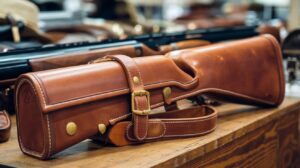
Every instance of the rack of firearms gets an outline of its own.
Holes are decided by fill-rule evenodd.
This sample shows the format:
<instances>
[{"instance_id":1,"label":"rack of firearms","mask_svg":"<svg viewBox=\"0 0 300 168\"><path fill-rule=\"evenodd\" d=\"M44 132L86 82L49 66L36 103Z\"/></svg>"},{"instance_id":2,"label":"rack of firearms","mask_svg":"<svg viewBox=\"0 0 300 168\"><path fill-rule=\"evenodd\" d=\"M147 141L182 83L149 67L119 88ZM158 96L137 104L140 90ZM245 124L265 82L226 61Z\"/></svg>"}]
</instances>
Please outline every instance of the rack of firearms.
<instances>
[{"instance_id":1,"label":"rack of firearms","mask_svg":"<svg viewBox=\"0 0 300 168\"><path fill-rule=\"evenodd\" d=\"M45 45L40 47L36 47L21 49L14 49L0 54L0 80L12 79L17 77L21 74L32 71L28 63L29 60L38 58L51 57L55 56L88 51L96 50L100 50L106 48L117 48L123 46L131 46L138 47L144 45L153 50L157 50L159 46L166 45L176 42L187 40L197 39L206 40L210 42L216 42L220 41L237 39L254 36L258 34L256 30L257 26L240 26L242 27L223 28L205 29L201 29L189 31L172 33L167 33L147 34L138 36L130 37L124 40L120 40L112 39L99 42L85 42L73 43L61 44ZM142 53L143 48L140 48Z\"/></svg>"}]
</instances>

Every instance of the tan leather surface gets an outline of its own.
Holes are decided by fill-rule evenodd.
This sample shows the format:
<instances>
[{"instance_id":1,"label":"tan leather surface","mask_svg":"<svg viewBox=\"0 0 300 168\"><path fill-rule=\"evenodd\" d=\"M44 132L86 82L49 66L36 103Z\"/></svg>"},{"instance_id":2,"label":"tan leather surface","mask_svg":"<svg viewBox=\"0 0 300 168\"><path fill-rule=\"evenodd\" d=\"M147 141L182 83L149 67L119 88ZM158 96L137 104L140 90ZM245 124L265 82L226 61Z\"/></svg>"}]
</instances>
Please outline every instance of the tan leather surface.
<instances>
[{"instance_id":1,"label":"tan leather surface","mask_svg":"<svg viewBox=\"0 0 300 168\"><path fill-rule=\"evenodd\" d=\"M18 80L16 90L16 105L18 116L19 139L31 139L21 146L23 152L41 158L47 158L51 155L81 141L97 134L97 125L102 123L109 127L109 120L121 118L131 113L130 96L130 89L127 77L121 65L115 61L108 61L95 64L77 66L39 72L29 73L21 76ZM158 56L134 58L145 90L150 91L150 98L151 108L174 102L178 100L201 94L208 94L225 98L230 101L264 106L277 106L282 102L284 95L284 80L281 54L279 45L274 38L268 35L252 38L179 51L174 51L164 56ZM41 128L35 131L25 128L32 121L21 115L33 115L34 113L43 116L40 120ZM33 155L33 151L27 152L29 146L37 141L43 141L43 152ZM67 122L75 122L78 128L77 133L71 136L66 133L65 129ZM167 86L172 88L172 93L169 98L164 98L162 90ZM43 132L43 138L33 138L27 135L40 134L39 130ZM25 85L30 86L26 91L22 89ZM30 99L26 99L31 92ZM156 130L160 128L155 126Z\"/></svg>"},{"instance_id":2,"label":"tan leather surface","mask_svg":"<svg viewBox=\"0 0 300 168\"><path fill-rule=\"evenodd\" d=\"M191 94L209 92L220 96L229 99L233 93L240 98L235 101L255 104L261 102L262 104L277 105L281 103L283 99L285 90L282 57L279 44L273 36L269 35L263 35L258 37L250 38L247 40L241 40L234 42L221 43L198 49L188 49L180 51L174 51L168 54L167 55L173 58L173 59L180 68L191 73L190 65L194 65L194 68L198 71L199 83L198 87L191 91ZM202 89L206 87L205 91Z\"/></svg>"}]
</instances>

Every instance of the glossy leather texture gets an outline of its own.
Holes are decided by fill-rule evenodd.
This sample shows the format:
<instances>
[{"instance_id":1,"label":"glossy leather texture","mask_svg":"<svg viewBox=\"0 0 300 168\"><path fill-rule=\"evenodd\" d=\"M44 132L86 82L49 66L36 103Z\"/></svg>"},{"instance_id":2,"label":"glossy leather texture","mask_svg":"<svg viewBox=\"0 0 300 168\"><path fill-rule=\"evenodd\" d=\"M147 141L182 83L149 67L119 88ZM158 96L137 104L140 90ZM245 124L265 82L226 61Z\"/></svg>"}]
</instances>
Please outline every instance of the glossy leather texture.
<instances>
[{"instance_id":1,"label":"glossy leather texture","mask_svg":"<svg viewBox=\"0 0 300 168\"><path fill-rule=\"evenodd\" d=\"M154 135L154 140L171 137L180 137L181 132L183 137L211 131L215 123L215 117L209 118L211 122L200 124L204 120L197 118L203 114L208 115L215 114L212 109L204 108L200 106L199 115L193 115L193 110L187 112L188 123L192 120L188 116L194 116L197 123L186 128L178 122L175 127L167 124L163 116L155 116L163 119L157 118L154 125L150 115L141 122L129 116L133 113L133 105L139 110L144 110L148 108L147 102L153 108L172 103L178 100L202 94L224 98L229 101L266 107L277 106L284 100L284 81L282 59L279 43L270 34L257 37L212 45L204 47L174 51L165 55L135 58L123 56L108 56L100 63L91 64L24 74L17 80L15 100L17 114L18 136L20 147L23 152L34 157L45 159L83 140L96 135L106 137L117 145L125 145L134 142L145 142ZM77 124L77 131L73 136L66 133L66 125L71 122ZM104 124L108 129L104 135L99 134L98 124ZM167 97L164 93L165 87L170 87L172 91ZM130 94L143 90L143 94L136 94L134 98ZM174 115L184 117L185 112L178 115L176 111ZM148 91L151 97L147 98L144 91ZM138 124L137 133L132 132ZM134 77L140 79L135 81ZM184 129L191 132L185 132Z\"/></svg>"}]
</instances>

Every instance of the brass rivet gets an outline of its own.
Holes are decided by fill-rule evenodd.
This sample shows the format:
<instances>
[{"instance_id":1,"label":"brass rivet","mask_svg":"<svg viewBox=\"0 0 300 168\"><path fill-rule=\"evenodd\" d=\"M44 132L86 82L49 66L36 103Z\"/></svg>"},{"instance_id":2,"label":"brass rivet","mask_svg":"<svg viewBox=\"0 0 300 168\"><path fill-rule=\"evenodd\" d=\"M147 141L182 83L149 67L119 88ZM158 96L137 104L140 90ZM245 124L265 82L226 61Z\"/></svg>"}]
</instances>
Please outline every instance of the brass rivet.
<instances>
[{"instance_id":1,"label":"brass rivet","mask_svg":"<svg viewBox=\"0 0 300 168\"><path fill-rule=\"evenodd\" d=\"M104 134L106 130L106 126L103 124L98 124L98 129L101 134Z\"/></svg>"},{"instance_id":2,"label":"brass rivet","mask_svg":"<svg viewBox=\"0 0 300 168\"><path fill-rule=\"evenodd\" d=\"M71 122L67 123L66 127L66 131L68 135L72 136L73 135L77 132L77 126L74 122Z\"/></svg>"},{"instance_id":3,"label":"brass rivet","mask_svg":"<svg viewBox=\"0 0 300 168\"><path fill-rule=\"evenodd\" d=\"M136 76L133 77L133 81L135 84L139 84L140 81L138 77Z\"/></svg>"},{"instance_id":4,"label":"brass rivet","mask_svg":"<svg viewBox=\"0 0 300 168\"><path fill-rule=\"evenodd\" d=\"M165 87L163 90L164 99L165 98L169 98L171 96L171 92L172 92L170 87Z\"/></svg>"}]
</instances>

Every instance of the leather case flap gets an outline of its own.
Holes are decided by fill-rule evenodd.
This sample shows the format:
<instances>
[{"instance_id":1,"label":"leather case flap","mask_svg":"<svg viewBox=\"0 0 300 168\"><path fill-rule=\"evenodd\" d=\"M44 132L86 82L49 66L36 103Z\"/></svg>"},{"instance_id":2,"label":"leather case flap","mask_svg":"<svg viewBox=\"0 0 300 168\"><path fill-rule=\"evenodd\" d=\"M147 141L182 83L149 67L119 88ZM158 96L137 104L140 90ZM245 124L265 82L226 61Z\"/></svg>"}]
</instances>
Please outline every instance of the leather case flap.
<instances>
[{"instance_id":1,"label":"leather case flap","mask_svg":"<svg viewBox=\"0 0 300 168\"><path fill-rule=\"evenodd\" d=\"M93 64L71 67L55 70L51 70L34 73L30 73L23 75L23 79L29 79L34 86L39 89L36 90L44 112L48 112L88 102L114 97L120 95L128 94L129 90L128 83L123 68L116 62L110 61L108 62L104 62ZM140 68L142 79L141 79L145 85L145 89L154 89L166 86L175 86L181 89L186 89L190 88L196 84L197 80L183 71L174 63L170 57L162 56L150 56L152 57L137 58L136 62Z\"/></svg>"}]
</instances>

